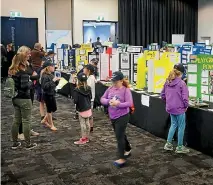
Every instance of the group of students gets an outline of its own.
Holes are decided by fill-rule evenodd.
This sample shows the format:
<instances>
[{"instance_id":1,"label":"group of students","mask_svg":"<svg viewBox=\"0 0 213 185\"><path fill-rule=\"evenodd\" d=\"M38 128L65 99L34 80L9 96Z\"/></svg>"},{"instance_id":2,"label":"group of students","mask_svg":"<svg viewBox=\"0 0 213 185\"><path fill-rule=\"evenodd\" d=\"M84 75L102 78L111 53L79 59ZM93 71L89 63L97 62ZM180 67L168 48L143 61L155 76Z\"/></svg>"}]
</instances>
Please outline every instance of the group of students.
<instances>
[{"instance_id":1,"label":"group of students","mask_svg":"<svg viewBox=\"0 0 213 185\"><path fill-rule=\"evenodd\" d=\"M30 65L28 61L30 54L30 50L26 46L25 50L16 54L13 59L12 64L9 69L9 75L14 81L17 94L12 100L15 111L14 119L12 129L13 146L11 147L15 149L22 145L18 140L18 134L20 125L23 124L23 131L26 143L27 143L26 148L31 149L38 145L35 143L31 143L30 136L30 131L32 103L30 93L33 85L37 84L37 95L43 95L39 97L39 101L46 104L47 114L42 118L41 123L55 132L58 129L53 125L52 113L56 111L57 107L55 97L55 89L60 79L54 76L55 65L49 60L45 60L41 67L37 68L37 72L31 69L31 73L27 72ZM118 71L113 73L111 80L113 85L107 89L101 99L101 103L108 108L109 117L112 123L115 134L117 140L119 159L113 162L116 167L123 167L126 163L127 159L131 154L131 146L125 133L133 104L133 100L128 80L124 78L123 72ZM162 91L161 96L166 103L166 109L171 117L171 125L168 136L167 142L164 147L165 150L173 150L172 141L176 130L178 127L178 145L176 149L176 153L188 153L189 151L183 144L183 139L186 122L185 121L185 113L188 107L188 99L189 93L185 82L181 78L184 73L184 67L178 63L170 73ZM81 128L81 138L73 143L77 145L84 145L90 141L90 134L93 130L93 107L95 96L95 87L97 71L97 60L93 60L90 64L86 65L77 75L76 86L74 90L73 97Z\"/></svg>"}]
</instances>

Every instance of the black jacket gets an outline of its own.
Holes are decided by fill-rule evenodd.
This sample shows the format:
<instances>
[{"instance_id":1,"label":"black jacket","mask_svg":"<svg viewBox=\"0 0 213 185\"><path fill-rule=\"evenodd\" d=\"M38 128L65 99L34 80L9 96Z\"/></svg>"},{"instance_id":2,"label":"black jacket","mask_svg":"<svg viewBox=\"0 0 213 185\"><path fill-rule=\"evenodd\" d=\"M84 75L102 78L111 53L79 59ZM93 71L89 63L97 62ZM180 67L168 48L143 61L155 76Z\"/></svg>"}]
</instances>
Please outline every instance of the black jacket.
<instances>
[{"instance_id":1,"label":"black jacket","mask_svg":"<svg viewBox=\"0 0 213 185\"><path fill-rule=\"evenodd\" d=\"M50 74L46 74L44 73L41 78L41 87L43 91L44 94L49 95L55 95L55 89L58 83L57 81L55 82L53 81L54 75Z\"/></svg>"},{"instance_id":2,"label":"black jacket","mask_svg":"<svg viewBox=\"0 0 213 185\"><path fill-rule=\"evenodd\" d=\"M19 71L15 74L17 75L12 76L13 79L15 83L15 89L17 92L18 93L16 97L14 98L25 99L30 99L30 89L32 85L32 81L30 80L30 76L28 75L26 71Z\"/></svg>"},{"instance_id":3,"label":"black jacket","mask_svg":"<svg viewBox=\"0 0 213 185\"><path fill-rule=\"evenodd\" d=\"M85 91L84 87L76 88L75 87L74 94L74 102L76 105L76 110L80 112L83 112L88 110L91 109L91 102L92 96L91 89L88 85L88 87Z\"/></svg>"}]
</instances>

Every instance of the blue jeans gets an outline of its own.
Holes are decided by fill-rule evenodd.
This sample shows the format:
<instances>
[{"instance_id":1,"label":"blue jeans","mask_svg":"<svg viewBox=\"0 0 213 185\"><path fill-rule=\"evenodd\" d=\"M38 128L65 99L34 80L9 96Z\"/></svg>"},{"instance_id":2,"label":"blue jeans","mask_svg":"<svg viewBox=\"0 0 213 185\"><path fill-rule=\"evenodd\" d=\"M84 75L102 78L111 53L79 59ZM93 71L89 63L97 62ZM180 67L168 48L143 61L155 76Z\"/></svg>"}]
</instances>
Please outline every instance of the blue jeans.
<instances>
[{"instance_id":1,"label":"blue jeans","mask_svg":"<svg viewBox=\"0 0 213 185\"><path fill-rule=\"evenodd\" d=\"M170 143L172 143L173 138L177 128L178 126L178 146L183 146L183 141L185 128L186 124L185 119L185 112L184 114L178 115L174 115L170 114L171 120L171 124L168 135L167 141Z\"/></svg>"}]
</instances>

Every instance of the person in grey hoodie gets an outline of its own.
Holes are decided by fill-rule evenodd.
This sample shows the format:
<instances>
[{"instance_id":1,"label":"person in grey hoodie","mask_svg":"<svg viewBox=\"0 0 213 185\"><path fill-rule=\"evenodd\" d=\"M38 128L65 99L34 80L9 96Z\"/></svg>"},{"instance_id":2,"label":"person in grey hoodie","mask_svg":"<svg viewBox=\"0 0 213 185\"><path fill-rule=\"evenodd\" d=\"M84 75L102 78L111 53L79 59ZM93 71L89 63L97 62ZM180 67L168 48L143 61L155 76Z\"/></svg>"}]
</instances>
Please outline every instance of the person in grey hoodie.
<instances>
[{"instance_id":1,"label":"person in grey hoodie","mask_svg":"<svg viewBox=\"0 0 213 185\"><path fill-rule=\"evenodd\" d=\"M171 120L171 126L169 130L167 141L167 142L164 147L165 150L172 151L173 149L172 141L177 128L178 128L178 145L176 148L176 153L188 153L189 151L183 144L184 133L186 124L185 119L185 113L188 107L189 96L189 92L185 82L181 79L182 75L184 72L184 67L182 64L178 64L176 65L175 65L173 70L171 71L162 91L161 94L162 99L166 102L166 111L170 114Z\"/></svg>"}]
</instances>

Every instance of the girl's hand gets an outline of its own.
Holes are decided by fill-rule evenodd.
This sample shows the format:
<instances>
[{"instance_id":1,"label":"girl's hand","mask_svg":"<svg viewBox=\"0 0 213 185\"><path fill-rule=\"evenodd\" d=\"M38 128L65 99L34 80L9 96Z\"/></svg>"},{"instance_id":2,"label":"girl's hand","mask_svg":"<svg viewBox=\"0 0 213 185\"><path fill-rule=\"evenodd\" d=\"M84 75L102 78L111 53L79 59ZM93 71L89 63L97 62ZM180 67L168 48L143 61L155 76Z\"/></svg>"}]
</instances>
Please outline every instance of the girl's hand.
<instances>
[{"instance_id":1,"label":"girl's hand","mask_svg":"<svg viewBox=\"0 0 213 185\"><path fill-rule=\"evenodd\" d=\"M54 77L53 80L55 82L61 79L57 77Z\"/></svg>"},{"instance_id":2,"label":"girl's hand","mask_svg":"<svg viewBox=\"0 0 213 185\"><path fill-rule=\"evenodd\" d=\"M116 100L112 100L109 102L110 106L117 106L120 102L121 101Z\"/></svg>"},{"instance_id":3,"label":"girl's hand","mask_svg":"<svg viewBox=\"0 0 213 185\"><path fill-rule=\"evenodd\" d=\"M37 76L37 73L34 71L32 75L33 76Z\"/></svg>"}]
</instances>

